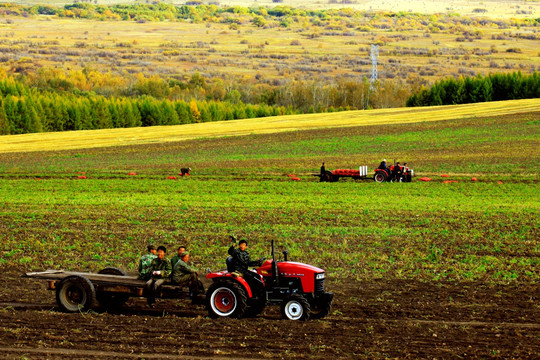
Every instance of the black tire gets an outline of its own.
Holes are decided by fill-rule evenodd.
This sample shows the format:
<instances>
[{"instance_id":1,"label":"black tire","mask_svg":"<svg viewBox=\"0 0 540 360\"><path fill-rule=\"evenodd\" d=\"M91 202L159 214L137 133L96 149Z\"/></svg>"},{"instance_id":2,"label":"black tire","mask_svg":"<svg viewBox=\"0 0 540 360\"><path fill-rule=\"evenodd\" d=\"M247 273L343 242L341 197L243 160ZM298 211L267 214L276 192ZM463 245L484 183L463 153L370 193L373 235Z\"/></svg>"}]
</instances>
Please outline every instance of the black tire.
<instances>
[{"instance_id":1,"label":"black tire","mask_svg":"<svg viewBox=\"0 0 540 360\"><path fill-rule=\"evenodd\" d=\"M72 275L62 279L56 289L56 297L57 303L62 311L70 313L89 310L94 304L96 300L96 292L94 286L86 277L77 275Z\"/></svg>"},{"instance_id":2,"label":"black tire","mask_svg":"<svg viewBox=\"0 0 540 360\"><path fill-rule=\"evenodd\" d=\"M104 308L108 310L115 310L121 308L129 298L129 294L108 292L97 292L96 297L100 305ZM108 267L99 271L98 274L103 274L114 275L125 276L127 275L125 271L119 268L113 267Z\"/></svg>"},{"instance_id":3,"label":"black tire","mask_svg":"<svg viewBox=\"0 0 540 360\"><path fill-rule=\"evenodd\" d=\"M247 309L247 295L245 290L237 282L218 282L212 284L207 291L206 300L206 306L210 318L227 317L239 318L243 317Z\"/></svg>"},{"instance_id":4,"label":"black tire","mask_svg":"<svg viewBox=\"0 0 540 360\"><path fill-rule=\"evenodd\" d=\"M289 298L284 301L281 306L281 313L283 318L286 319L297 321L299 320L302 321L309 319L311 313L311 309L309 303L305 297L301 295L297 294L292 294Z\"/></svg>"},{"instance_id":5,"label":"black tire","mask_svg":"<svg viewBox=\"0 0 540 360\"><path fill-rule=\"evenodd\" d=\"M263 300L259 300L257 301L252 303L247 309L245 313L244 317L255 317L261 313L263 313L262 312L266 306L265 301Z\"/></svg>"},{"instance_id":6,"label":"black tire","mask_svg":"<svg viewBox=\"0 0 540 360\"><path fill-rule=\"evenodd\" d=\"M323 299L319 299L318 301L311 304L311 309L310 318L313 319L321 319L328 315L331 309L332 299L325 298Z\"/></svg>"},{"instance_id":7,"label":"black tire","mask_svg":"<svg viewBox=\"0 0 540 360\"><path fill-rule=\"evenodd\" d=\"M374 181L378 183L381 183L386 181L387 177L383 172L377 172L374 176Z\"/></svg>"}]
</instances>

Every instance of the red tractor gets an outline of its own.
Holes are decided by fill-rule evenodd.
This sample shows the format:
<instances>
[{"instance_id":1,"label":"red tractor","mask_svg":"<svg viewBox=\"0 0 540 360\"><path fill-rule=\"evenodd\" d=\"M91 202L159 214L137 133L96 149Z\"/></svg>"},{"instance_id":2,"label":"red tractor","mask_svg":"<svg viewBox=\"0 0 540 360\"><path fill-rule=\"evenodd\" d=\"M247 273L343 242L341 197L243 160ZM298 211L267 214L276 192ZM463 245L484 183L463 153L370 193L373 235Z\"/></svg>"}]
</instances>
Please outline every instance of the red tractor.
<instances>
[{"instance_id":1,"label":"red tractor","mask_svg":"<svg viewBox=\"0 0 540 360\"><path fill-rule=\"evenodd\" d=\"M276 261L274 249L274 243L272 240L272 260L261 259L262 265L252 274L263 284L258 288L252 288L242 276L236 273L225 270L207 274L207 278L213 281L206 294L206 306L210 317L214 318L223 317L233 317L238 318L259 315L267 305L280 305L282 317L286 319L295 320L319 319L327 315L330 311L334 293L325 292L325 271L312 265L288 261L287 259L288 251L283 251L284 261Z\"/></svg>"},{"instance_id":2,"label":"red tractor","mask_svg":"<svg viewBox=\"0 0 540 360\"><path fill-rule=\"evenodd\" d=\"M392 165L388 168L384 169L379 168L375 169L375 173L373 178L375 182L381 183L386 181L407 182L411 182L414 175L414 170L404 166L400 166L400 170L398 174L399 175L395 175L395 170L397 165Z\"/></svg>"}]
</instances>

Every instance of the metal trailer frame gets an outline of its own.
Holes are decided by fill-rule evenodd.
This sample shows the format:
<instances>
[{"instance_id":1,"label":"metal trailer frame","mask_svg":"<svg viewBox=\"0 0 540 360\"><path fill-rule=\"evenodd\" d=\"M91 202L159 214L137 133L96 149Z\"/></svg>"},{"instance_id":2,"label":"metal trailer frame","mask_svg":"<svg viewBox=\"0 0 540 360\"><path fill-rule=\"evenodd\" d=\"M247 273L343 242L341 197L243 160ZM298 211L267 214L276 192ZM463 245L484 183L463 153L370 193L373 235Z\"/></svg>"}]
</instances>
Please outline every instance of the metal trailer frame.
<instances>
[{"instance_id":1,"label":"metal trailer frame","mask_svg":"<svg viewBox=\"0 0 540 360\"><path fill-rule=\"evenodd\" d=\"M114 309L120 307L131 297L146 297L145 289L146 281L133 276L126 275L121 269L113 268L106 268L99 273L79 272L59 270L49 270L41 272L27 272L21 277L47 281L47 289L56 292L56 299L59 307L66 312L73 312L86 311L98 303L106 309ZM167 282L162 285L156 298L179 299L191 298L195 304L196 296L191 297L190 293L180 286Z\"/></svg>"},{"instance_id":2,"label":"metal trailer frame","mask_svg":"<svg viewBox=\"0 0 540 360\"><path fill-rule=\"evenodd\" d=\"M368 166L363 165L359 166L359 170L358 174L339 174L333 173L337 170L329 171L328 170L323 174L313 174L313 176L319 177L321 182L337 182L341 178L351 178L355 180L374 180L373 176L368 174Z\"/></svg>"}]
</instances>

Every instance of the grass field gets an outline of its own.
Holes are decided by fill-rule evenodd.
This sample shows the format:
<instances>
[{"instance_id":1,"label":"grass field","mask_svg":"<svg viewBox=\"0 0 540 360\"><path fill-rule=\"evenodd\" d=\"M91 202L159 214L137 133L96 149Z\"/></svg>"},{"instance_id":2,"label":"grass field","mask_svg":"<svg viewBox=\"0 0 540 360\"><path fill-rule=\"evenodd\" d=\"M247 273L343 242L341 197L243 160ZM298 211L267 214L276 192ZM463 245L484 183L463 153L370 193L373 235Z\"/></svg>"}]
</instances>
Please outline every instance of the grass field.
<instances>
[{"instance_id":1,"label":"grass field","mask_svg":"<svg viewBox=\"0 0 540 360\"><path fill-rule=\"evenodd\" d=\"M433 121L425 121L424 114L400 110L403 122L384 125L365 123L344 126L258 134L256 129L242 131L254 134L178 141L158 142L158 138L136 145L89 148L104 132L86 132L79 136L89 147L63 150L61 141L55 150L43 143L42 151L6 152L0 153L0 231L3 248L0 253L0 269L15 268L22 271L52 268L95 270L110 264L133 270L147 242L167 245L171 249L182 243L188 245L199 268L221 268L226 254L228 234L249 238L253 256L268 256L268 241L273 238L283 248L288 248L293 259L327 268L332 279L357 279L478 280L490 282L538 281L540 265L538 179L540 112L524 103L515 103L526 112L482 117L464 116L459 107L447 109L446 114L457 114L446 121L437 118L439 109L432 109ZM336 183L319 183L309 173L317 172L321 161L327 161L327 168L347 168L365 164L374 168L383 157L405 161L419 174L433 177L432 183L390 184L348 181ZM192 166L193 173L191 177L167 180L183 166ZM299 174L303 181L290 182L287 173ZM442 172L459 183L443 184ZM36 134L28 145L40 144ZM479 182L470 182L470 176L476 176ZM88 179L77 179L82 171ZM278 118L268 120L276 125Z\"/></svg>"},{"instance_id":2,"label":"grass field","mask_svg":"<svg viewBox=\"0 0 540 360\"><path fill-rule=\"evenodd\" d=\"M232 86L239 84L251 84L256 76L258 83L284 82L290 79L308 81L320 78L325 84L340 76L360 79L371 74L370 45L376 43L381 44L378 62L378 73L381 80L399 80L416 85L421 82L433 82L443 76L461 76L511 71L531 72L538 69L538 40L533 22L516 25L507 15L500 25L490 24L482 25L482 18L499 19L499 13L478 13L474 21L458 16L438 19L418 18L413 14L402 20L392 18L365 26L366 17L352 18L345 16L315 26L313 18L298 19L283 29L277 20L270 27L255 27L249 19L242 19L238 29L231 29L228 23L208 22L197 23L168 21L140 23L130 21L105 21L58 18L47 16L15 17L7 16L6 23L0 23L0 45L4 46L0 60L10 69L17 69L21 72L36 72L43 66L68 70L75 70L87 67L107 73L124 76L131 73L156 74L165 78L188 79L196 70L208 79L221 78ZM495 9L494 3L509 9L508 2L490 2L476 7ZM521 8L534 7L534 12L538 12L538 2L522 3ZM439 31L428 27L443 22ZM525 14L528 19L535 19L539 15ZM515 14L520 8L515 7L510 11ZM440 11L448 13L448 5ZM454 20L463 22L455 25Z\"/></svg>"},{"instance_id":3,"label":"grass field","mask_svg":"<svg viewBox=\"0 0 540 360\"><path fill-rule=\"evenodd\" d=\"M521 113L536 112L540 111L540 99L527 99L523 100L492 102L450 106L415 108L400 108L364 111L354 111L325 114L317 114L286 116L182 125L176 126L159 126L148 128L108 129L103 130L5 136L0 137L0 153L52 150L80 149L97 147L142 144L157 142L164 142L216 137L288 132L292 131L325 128L344 128L348 127L405 124L477 117L485 117Z\"/></svg>"}]
</instances>

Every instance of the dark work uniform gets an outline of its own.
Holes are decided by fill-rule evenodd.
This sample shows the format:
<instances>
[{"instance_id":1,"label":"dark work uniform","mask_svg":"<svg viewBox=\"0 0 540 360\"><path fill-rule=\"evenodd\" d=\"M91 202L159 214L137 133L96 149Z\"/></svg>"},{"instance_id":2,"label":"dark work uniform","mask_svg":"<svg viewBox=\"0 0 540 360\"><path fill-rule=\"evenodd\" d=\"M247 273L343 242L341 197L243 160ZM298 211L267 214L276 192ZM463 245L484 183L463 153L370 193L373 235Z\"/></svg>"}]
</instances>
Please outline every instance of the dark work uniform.
<instances>
[{"instance_id":1,"label":"dark work uniform","mask_svg":"<svg viewBox=\"0 0 540 360\"><path fill-rule=\"evenodd\" d=\"M147 300L150 305L154 304L156 295L159 290L161 286L169 277L171 269L170 261L165 258L162 260L157 257L152 260L148 272L151 276L147 282L145 288L147 295ZM161 271L161 275L155 275L151 274L155 271Z\"/></svg>"},{"instance_id":2,"label":"dark work uniform","mask_svg":"<svg viewBox=\"0 0 540 360\"><path fill-rule=\"evenodd\" d=\"M325 174L326 170L324 165L322 165L320 169L320 174L323 175Z\"/></svg>"},{"instance_id":3,"label":"dark work uniform","mask_svg":"<svg viewBox=\"0 0 540 360\"><path fill-rule=\"evenodd\" d=\"M247 251L243 251L232 246L228 249L228 254L233 258L232 263L233 272L234 271L241 273L244 278L251 288L254 293L264 290L264 286L262 283L258 274L253 272L249 270L249 266L261 266L260 261L251 261L249 253Z\"/></svg>"}]
</instances>

